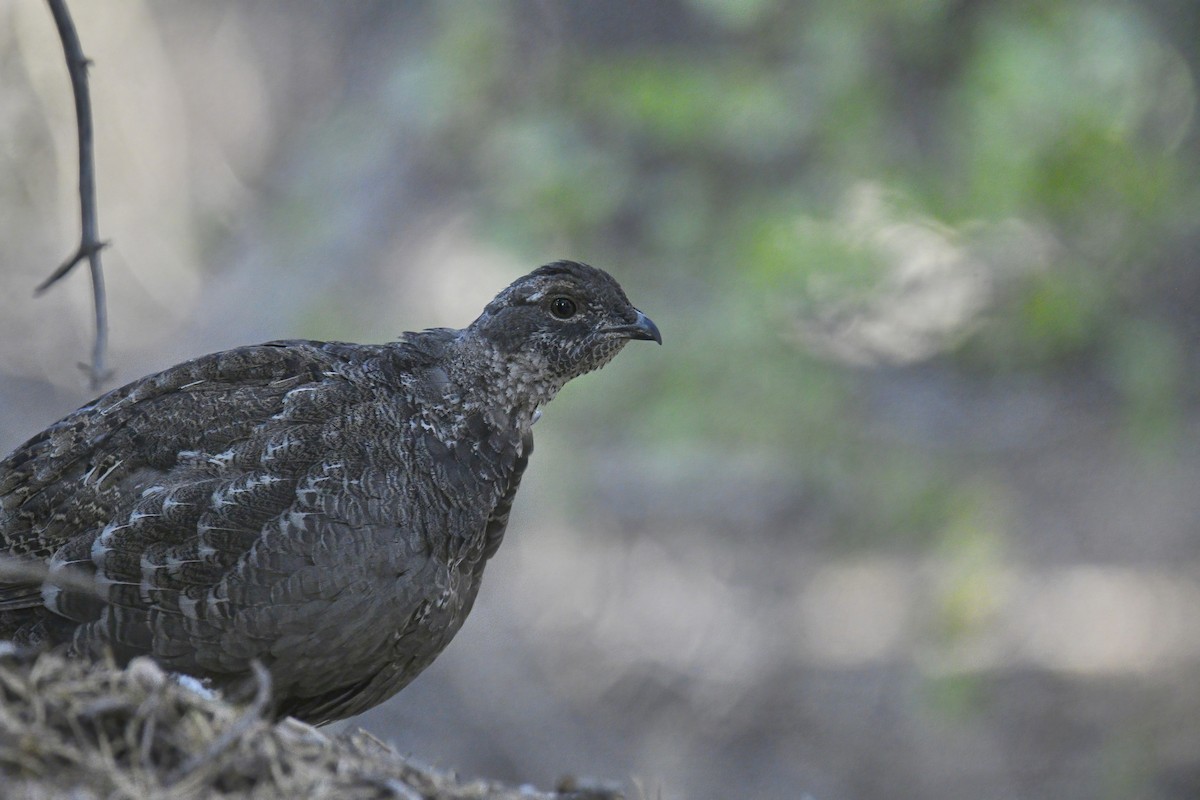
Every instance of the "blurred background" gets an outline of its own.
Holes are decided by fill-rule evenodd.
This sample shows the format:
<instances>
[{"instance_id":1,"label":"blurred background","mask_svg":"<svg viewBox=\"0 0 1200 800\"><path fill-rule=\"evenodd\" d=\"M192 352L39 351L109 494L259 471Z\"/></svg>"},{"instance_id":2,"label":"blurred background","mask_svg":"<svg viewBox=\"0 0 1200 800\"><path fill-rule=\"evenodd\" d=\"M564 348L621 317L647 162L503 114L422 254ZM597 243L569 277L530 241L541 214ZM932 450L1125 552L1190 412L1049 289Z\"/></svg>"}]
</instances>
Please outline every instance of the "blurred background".
<instances>
[{"instance_id":1,"label":"blurred background","mask_svg":"<svg viewBox=\"0 0 1200 800\"><path fill-rule=\"evenodd\" d=\"M423 762L494 778L548 785L564 774L614 779L645 798L1192 798L1200 796L1200 135L1197 124L1200 6L1187 0L992 0L355 3L134 1L72 4L91 69L101 222L111 318L112 387L201 352L279 337L386 341L405 329L468 323L496 291L537 264L565 256L608 268L664 333L665 347L637 346L562 392L538 427L538 451L471 620L440 660L394 700L354 721ZM75 122L68 79L48 8L38 0L0 0L0 451L7 450L93 396L76 364L90 351L90 290L84 270L35 301L31 291L77 243Z\"/></svg>"}]
</instances>

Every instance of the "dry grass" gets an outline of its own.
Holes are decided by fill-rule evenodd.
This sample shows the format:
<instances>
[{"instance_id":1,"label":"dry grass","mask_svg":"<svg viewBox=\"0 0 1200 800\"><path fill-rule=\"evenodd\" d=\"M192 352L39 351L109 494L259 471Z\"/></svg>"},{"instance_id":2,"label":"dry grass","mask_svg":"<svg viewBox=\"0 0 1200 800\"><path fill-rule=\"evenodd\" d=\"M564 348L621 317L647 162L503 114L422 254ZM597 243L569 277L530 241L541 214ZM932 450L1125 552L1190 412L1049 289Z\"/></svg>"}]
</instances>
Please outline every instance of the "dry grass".
<instances>
[{"instance_id":1,"label":"dry grass","mask_svg":"<svg viewBox=\"0 0 1200 800\"><path fill-rule=\"evenodd\" d=\"M38 655L16 651L0 642L0 676L0 784L4 798L112 798L168 798L181 800L216 797L299 798L399 798L403 800L614 800L622 795L613 790L568 788L548 793L479 780L468 782L409 763L386 744L360 730L334 738L295 720L273 723L262 716L261 702L239 708L184 688L149 660L138 659L125 668L66 659L52 652Z\"/></svg>"}]
</instances>

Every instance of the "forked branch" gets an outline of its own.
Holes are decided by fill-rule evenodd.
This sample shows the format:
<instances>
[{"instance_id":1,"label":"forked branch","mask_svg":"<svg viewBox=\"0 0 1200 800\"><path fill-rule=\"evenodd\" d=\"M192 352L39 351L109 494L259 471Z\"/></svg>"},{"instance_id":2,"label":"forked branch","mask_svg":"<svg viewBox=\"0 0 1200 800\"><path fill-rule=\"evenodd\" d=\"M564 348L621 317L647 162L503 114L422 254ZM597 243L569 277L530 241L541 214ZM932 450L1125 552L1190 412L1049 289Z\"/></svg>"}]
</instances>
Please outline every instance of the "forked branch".
<instances>
[{"instance_id":1,"label":"forked branch","mask_svg":"<svg viewBox=\"0 0 1200 800\"><path fill-rule=\"evenodd\" d=\"M98 231L93 139L93 126L87 78L88 59L84 56L79 39L65 0L47 0L61 40L74 95L78 134L79 185L81 220L81 235L78 247L34 292L39 295L68 274L77 265L86 259L90 266L95 324L95 335L90 364L81 366L88 372L92 388L97 389L109 375L105 365L108 331L105 289L100 254L106 243L99 239Z\"/></svg>"}]
</instances>

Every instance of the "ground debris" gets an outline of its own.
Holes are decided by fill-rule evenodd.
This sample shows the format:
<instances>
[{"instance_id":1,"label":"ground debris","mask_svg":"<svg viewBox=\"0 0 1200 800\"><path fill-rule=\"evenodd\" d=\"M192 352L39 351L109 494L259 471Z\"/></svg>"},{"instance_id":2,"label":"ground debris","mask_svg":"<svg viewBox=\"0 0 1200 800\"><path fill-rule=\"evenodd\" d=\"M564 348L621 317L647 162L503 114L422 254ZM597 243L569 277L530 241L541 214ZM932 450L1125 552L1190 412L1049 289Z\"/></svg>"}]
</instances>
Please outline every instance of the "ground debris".
<instances>
[{"instance_id":1,"label":"ground debris","mask_svg":"<svg viewBox=\"0 0 1200 800\"><path fill-rule=\"evenodd\" d=\"M126 667L68 659L52 652L35 655L0 644L0 781L4 798L13 800L158 798L180 800L195 798L306 798L435 800L616 800L623 795L610 788L564 786L552 793L480 780L463 782L451 774L420 767L361 729L334 737L290 718L274 724L253 705L241 708L183 687L146 658L136 660Z\"/></svg>"}]
</instances>

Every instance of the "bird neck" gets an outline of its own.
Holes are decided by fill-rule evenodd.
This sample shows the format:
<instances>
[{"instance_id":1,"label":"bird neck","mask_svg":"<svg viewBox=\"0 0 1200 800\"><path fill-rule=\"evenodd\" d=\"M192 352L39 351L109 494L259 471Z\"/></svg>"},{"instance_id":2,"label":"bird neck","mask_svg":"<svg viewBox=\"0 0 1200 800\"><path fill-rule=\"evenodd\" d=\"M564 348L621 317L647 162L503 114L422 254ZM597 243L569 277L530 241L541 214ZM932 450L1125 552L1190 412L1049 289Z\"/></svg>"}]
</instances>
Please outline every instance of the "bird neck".
<instances>
[{"instance_id":1,"label":"bird neck","mask_svg":"<svg viewBox=\"0 0 1200 800\"><path fill-rule=\"evenodd\" d=\"M507 353L488 340L467 330L459 341L459 357L454 360L453 372L456 383L463 387L471 398L485 407L506 413L519 427L527 429L531 425L540 407L550 402L566 382L566 375L560 378L534 355L527 353L515 354Z\"/></svg>"}]
</instances>

